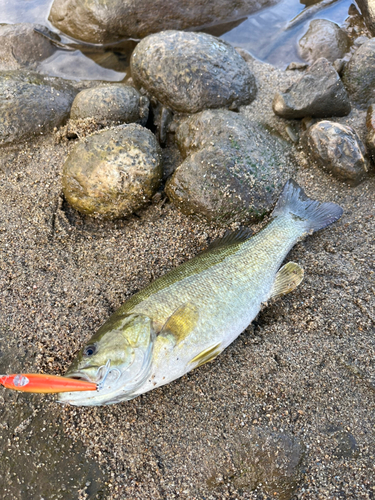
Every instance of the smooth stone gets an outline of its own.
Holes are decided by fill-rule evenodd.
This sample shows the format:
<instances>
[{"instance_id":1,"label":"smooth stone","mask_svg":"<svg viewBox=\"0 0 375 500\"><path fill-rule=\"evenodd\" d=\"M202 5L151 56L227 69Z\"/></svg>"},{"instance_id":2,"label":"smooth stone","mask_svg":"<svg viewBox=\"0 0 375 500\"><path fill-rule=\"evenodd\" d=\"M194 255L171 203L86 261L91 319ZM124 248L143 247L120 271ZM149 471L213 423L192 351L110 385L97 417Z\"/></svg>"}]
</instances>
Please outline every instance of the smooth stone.
<instances>
[{"instance_id":1,"label":"smooth stone","mask_svg":"<svg viewBox=\"0 0 375 500\"><path fill-rule=\"evenodd\" d=\"M70 205L80 212L92 216L99 216L110 219L123 217L132 213L147 203L155 193L160 183L162 177L161 156L160 148L154 135L148 130L137 124L130 124L100 131L88 136L73 149L64 164L62 181L64 195Z\"/></svg>"},{"instance_id":2,"label":"smooth stone","mask_svg":"<svg viewBox=\"0 0 375 500\"><path fill-rule=\"evenodd\" d=\"M351 106L345 89L338 74L330 62L323 58L320 58L309 68L299 81L294 84L284 93L279 92L275 96L273 103L273 110L276 115L288 119L292 119L303 118L307 116L315 117L344 116L350 112Z\"/></svg>"},{"instance_id":3,"label":"smooth stone","mask_svg":"<svg viewBox=\"0 0 375 500\"><path fill-rule=\"evenodd\" d=\"M354 130L347 126L342 125L338 123L325 120L312 125L307 131L306 142L309 153L310 160L317 164L325 171L330 173L335 177L353 186L358 185L364 178L369 169L364 146Z\"/></svg>"},{"instance_id":4,"label":"smooth stone","mask_svg":"<svg viewBox=\"0 0 375 500\"><path fill-rule=\"evenodd\" d=\"M46 38L34 31L34 28L47 32L51 38L58 37L44 26L38 24L20 23L10 25L4 24L0 25L0 71L15 70L26 68L35 69L37 63L51 56L56 50L52 43Z\"/></svg>"},{"instance_id":5,"label":"smooth stone","mask_svg":"<svg viewBox=\"0 0 375 500\"><path fill-rule=\"evenodd\" d=\"M141 96L137 90L132 87L121 84L114 84L105 86L82 90L78 93L73 102L70 114L70 118L74 120L80 119L93 118L97 124L107 124L112 122L123 123L128 123L137 122L144 125L147 121L149 108L149 101L146 96Z\"/></svg>"},{"instance_id":6,"label":"smooth stone","mask_svg":"<svg viewBox=\"0 0 375 500\"><path fill-rule=\"evenodd\" d=\"M298 50L300 57L310 62L314 62L321 57L323 57L333 63L337 59L341 59L348 52L350 45L350 41L348 36L336 23L323 19L317 19L310 22L308 30L298 43Z\"/></svg>"},{"instance_id":7,"label":"smooth stone","mask_svg":"<svg viewBox=\"0 0 375 500\"><path fill-rule=\"evenodd\" d=\"M286 180L293 174L294 162L289 162L289 169L281 168L278 159L288 155L290 146L285 141L270 133L264 126L247 120L236 113L226 110L207 110L184 120L176 130L176 140L184 160L167 182L166 193L169 198L183 213L195 216L224 225L234 221L239 222L258 221L269 211L276 200L277 194Z\"/></svg>"},{"instance_id":8,"label":"smooth stone","mask_svg":"<svg viewBox=\"0 0 375 500\"><path fill-rule=\"evenodd\" d=\"M367 129L366 142L367 149L371 158L374 163L375 161L375 105L371 105L368 109L367 113L366 122Z\"/></svg>"},{"instance_id":9,"label":"smooth stone","mask_svg":"<svg viewBox=\"0 0 375 500\"><path fill-rule=\"evenodd\" d=\"M146 37L140 42L132 54L130 65L132 75L135 85L150 96L154 97L165 106L179 112L186 113L195 113L207 108L236 107L249 103L255 98L256 92L255 78L244 60L231 45L208 34L187 32L167 31Z\"/></svg>"},{"instance_id":10,"label":"smooth stone","mask_svg":"<svg viewBox=\"0 0 375 500\"><path fill-rule=\"evenodd\" d=\"M358 7L360 8L363 17L366 25L370 32L371 32L372 36L375 36L375 0L357 0Z\"/></svg>"},{"instance_id":11,"label":"smooth stone","mask_svg":"<svg viewBox=\"0 0 375 500\"><path fill-rule=\"evenodd\" d=\"M236 489L251 492L260 486L271 497L275 496L280 500L291 500L292 497L303 477L302 467L305 451L305 445L295 436L285 432L273 432L268 429L257 427L247 434L239 435L234 439L225 442L225 447L233 458L233 466L230 470L216 469L215 462L210 466L213 470L207 481L208 486L213 489L219 488L223 482L224 478L232 483Z\"/></svg>"},{"instance_id":12,"label":"smooth stone","mask_svg":"<svg viewBox=\"0 0 375 500\"><path fill-rule=\"evenodd\" d=\"M36 73L24 71L8 71L0 73L0 145L12 143L51 131L65 122L68 117L72 103L77 91L63 79L43 76Z\"/></svg>"},{"instance_id":13,"label":"smooth stone","mask_svg":"<svg viewBox=\"0 0 375 500\"><path fill-rule=\"evenodd\" d=\"M363 44L357 49L348 63L345 67L342 76L343 82L352 100L358 105L363 108L367 107L375 101L375 38L372 38Z\"/></svg>"},{"instance_id":14,"label":"smooth stone","mask_svg":"<svg viewBox=\"0 0 375 500\"><path fill-rule=\"evenodd\" d=\"M205 27L239 19L268 6L275 4L278 0L215 0L215 2L208 2L200 0L154 0L151 5L150 0L108 0L104 1L90 0L53 0L49 16L49 21L62 32L76 39L96 44L111 43L127 38L142 38L150 34L170 29L182 30Z\"/></svg>"}]
</instances>

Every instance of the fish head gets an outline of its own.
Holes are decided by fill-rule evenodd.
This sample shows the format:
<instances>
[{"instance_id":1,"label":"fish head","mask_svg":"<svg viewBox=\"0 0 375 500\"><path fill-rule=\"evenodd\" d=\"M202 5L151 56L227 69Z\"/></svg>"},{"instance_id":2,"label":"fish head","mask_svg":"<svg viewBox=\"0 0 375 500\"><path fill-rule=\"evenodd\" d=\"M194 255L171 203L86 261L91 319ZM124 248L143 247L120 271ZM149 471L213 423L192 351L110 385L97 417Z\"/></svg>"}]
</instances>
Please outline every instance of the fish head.
<instances>
[{"instance_id":1,"label":"fish head","mask_svg":"<svg viewBox=\"0 0 375 500\"><path fill-rule=\"evenodd\" d=\"M96 333L80 351L66 373L67 377L80 379L96 383L98 388L96 392L70 392L58 394L58 402L67 403L78 406L90 406L110 404L133 398L135 392L145 381L149 374L155 336L151 319L143 314L119 314L115 313Z\"/></svg>"}]
</instances>

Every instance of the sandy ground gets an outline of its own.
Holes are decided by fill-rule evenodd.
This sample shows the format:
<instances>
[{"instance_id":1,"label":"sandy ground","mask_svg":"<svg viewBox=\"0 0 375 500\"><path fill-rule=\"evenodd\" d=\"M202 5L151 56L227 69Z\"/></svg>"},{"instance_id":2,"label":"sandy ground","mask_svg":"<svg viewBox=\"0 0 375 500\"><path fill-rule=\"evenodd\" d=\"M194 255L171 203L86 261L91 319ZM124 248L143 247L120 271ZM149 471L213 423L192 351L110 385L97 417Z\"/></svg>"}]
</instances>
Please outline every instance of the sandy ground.
<instances>
[{"instance_id":1,"label":"sandy ground","mask_svg":"<svg viewBox=\"0 0 375 500\"><path fill-rule=\"evenodd\" d=\"M305 269L305 279L297 290L262 311L256 320L219 358L171 384L124 403L107 407L91 408L62 407L50 396L31 396L0 390L1 440L4 451L0 463L2 498L211 499L370 499L375 498L375 422L374 251L375 179L373 175L353 189L308 165L301 156L295 178L313 198L340 203L345 213L339 222L296 245L286 260L296 261ZM62 200L60 178L63 161L74 142L55 144L53 136L0 152L0 372L35 371L63 374L78 349L125 299L155 278L194 255L222 231L182 215L163 199L124 221L112 222L91 221L76 214ZM272 117L269 81L285 86L285 77L265 66L258 76L262 88L255 104L241 111L246 115L261 112L283 132L286 123ZM281 451L271 447L263 455L256 452L266 436L281 436ZM289 455L289 470L278 477L275 462L278 453ZM347 120L360 120L363 115L354 113Z\"/></svg>"}]
</instances>

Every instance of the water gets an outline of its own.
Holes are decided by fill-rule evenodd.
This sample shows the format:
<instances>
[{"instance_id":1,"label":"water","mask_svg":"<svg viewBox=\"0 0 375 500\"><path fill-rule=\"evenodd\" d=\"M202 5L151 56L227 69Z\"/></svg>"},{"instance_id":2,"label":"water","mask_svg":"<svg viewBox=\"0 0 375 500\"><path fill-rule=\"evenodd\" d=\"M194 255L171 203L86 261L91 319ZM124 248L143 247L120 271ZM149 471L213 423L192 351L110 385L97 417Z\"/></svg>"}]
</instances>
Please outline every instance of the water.
<instances>
[{"instance_id":1,"label":"water","mask_svg":"<svg viewBox=\"0 0 375 500\"><path fill-rule=\"evenodd\" d=\"M234 27L235 23L228 24L228 30L225 34L221 34L221 38L236 46L244 48L257 58L283 69L292 61L301 61L297 52L297 42L305 32L311 19L322 18L328 19L340 25L346 19L351 0L339 0L314 14L306 20L287 30L286 29L288 22L305 9L310 9L317 0L304 0L304 4L294 0L283 0L276 5L263 10L248 17ZM40 71L51 76L60 76L68 79L85 80L124 81L129 75L128 63L135 44L132 40L110 47L89 46L84 44L76 44L76 50L70 52L59 50L52 56L40 65ZM52 0L0 0L0 23L7 23L31 22L43 24L53 31L57 31L47 20ZM60 34L63 42L71 44L75 42ZM215 30L211 28L207 32L215 34Z\"/></svg>"}]
</instances>

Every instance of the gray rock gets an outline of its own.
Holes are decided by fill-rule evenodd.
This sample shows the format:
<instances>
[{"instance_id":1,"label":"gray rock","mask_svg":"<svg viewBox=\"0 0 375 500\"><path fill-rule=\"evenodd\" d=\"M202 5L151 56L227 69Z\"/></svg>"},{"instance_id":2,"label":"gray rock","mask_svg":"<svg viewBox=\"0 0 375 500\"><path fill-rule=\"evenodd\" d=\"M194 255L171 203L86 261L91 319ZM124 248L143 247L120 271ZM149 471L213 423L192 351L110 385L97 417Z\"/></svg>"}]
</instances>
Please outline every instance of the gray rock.
<instances>
[{"instance_id":1,"label":"gray rock","mask_svg":"<svg viewBox=\"0 0 375 500\"><path fill-rule=\"evenodd\" d=\"M71 105L76 94L76 90L65 81L59 78L45 77L33 72L19 71L0 72L0 145L14 142L47 132L60 125L68 118Z\"/></svg>"},{"instance_id":2,"label":"gray rock","mask_svg":"<svg viewBox=\"0 0 375 500\"><path fill-rule=\"evenodd\" d=\"M139 122L143 124L147 122L149 106L149 102L146 96L141 96L137 90L132 87L121 84L114 84L81 91L75 98L71 109L70 118L74 120L79 119L94 118L95 122L105 124L112 122L123 123Z\"/></svg>"},{"instance_id":3,"label":"gray rock","mask_svg":"<svg viewBox=\"0 0 375 500\"><path fill-rule=\"evenodd\" d=\"M375 162L375 105L371 105L367 111L366 124L367 128L366 143L367 148L370 156L373 162Z\"/></svg>"},{"instance_id":4,"label":"gray rock","mask_svg":"<svg viewBox=\"0 0 375 500\"><path fill-rule=\"evenodd\" d=\"M160 149L154 136L150 131L137 124L129 124L97 132L87 137L74 148L64 164L62 181L64 194L67 200L76 210L91 216L100 216L104 218L116 218L125 216L142 207L155 193L160 184L162 173Z\"/></svg>"},{"instance_id":5,"label":"gray rock","mask_svg":"<svg viewBox=\"0 0 375 500\"><path fill-rule=\"evenodd\" d=\"M350 42L348 35L336 24L330 21L323 19L317 19L310 22L308 30L298 43L298 51L300 56L311 63L322 57L332 62L339 58L343 58L347 51L349 50Z\"/></svg>"},{"instance_id":6,"label":"gray rock","mask_svg":"<svg viewBox=\"0 0 375 500\"><path fill-rule=\"evenodd\" d=\"M293 169L293 162L289 162L289 169L281 168L280 159L288 155L288 146L286 142L271 134L262 126L228 110L207 110L184 120L176 131L176 138L182 155L185 159L167 183L166 192L171 201L185 214L191 214L223 225L233 221L240 222L260 220L268 211L277 198L277 194L285 181L291 176Z\"/></svg>"},{"instance_id":7,"label":"gray rock","mask_svg":"<svg viewBox=\"0 0 375 500\"><path fill-rule=\"evenodd\" d=\"M375 1L373 0L357 0L357 4L360 9L366 25L370 31L373 37L374 35L375 37Z\"/></svg>"},{"instance_id":8,"label":"gray rock","mask_svg":"<svg viewBox=\"0 0 375 500\"><path fill-rule=\"evenodd\" d=\"M249 103L254 99L256 92L255 79L244 60L232 46L210 35L199 33L168 31L149 36L142 40L134 51L131 60L131 73L136 86L143 89L156 98L165 106L184 113L194 113L206 108L233 107Z\"/></svg>"},{"instance_id":9,"label":"gray rock","mask_svg":"<svg viewBox=\"0 0 375 500\"><path fill-rule=\"evenodd\" d=\"M375 101L375 38L372 38L358 48L347 65L346 65L342 75L343 82L352 100L357 104L363 108L368 107L371 103Z\"/></svg>"},{"instance_id":10,"label":"gray rock","mask_svg":"<svg viewBox=\"0 0 375 500\"><path fill-rule=\"evenodd\" d=\"M284 93L276 93L273 103L273 109L276 115L289 119L302 118L308 116L317 117L342 116L346 115L350 112L351 106L347 94L338 74L330 62L323 58L320 58L311 66L298 82L294 84Z\"/></svg>"},{"instance_id":11,"label":"gray rock","mask_svg":"<svg viewBox=\"0 0 375 500\"><path fill-rule=\"evenodd\" d=\"M275 432L257 427L251 430L247 435L240 435L234 439L225 442L225 447L232 457L233 465L229 470L215 468L215 458L212 465L213 472L207 481L209 486L216 489L224 482L230 482L235 487L241 490L253 491L261 484L263 490L271 496L277 495L278 500L290 500L303 477L302 466L305 450L304 444L297 438L291 434Z\"/></svg>"},{"instance_id":12,"label":"gray rock","mask_svg":"<svg viewBox=\"0 0 375 500\"><path fill-rule=\"evenodd\" d=\"M358 185L364 178L368 170L368 165L365 148L354 130L347 126L325 120L317 123L310 127L306 133L306 143L310 155L310 159L318 165L324 170L330 173L337 178L353 186Z\"/></svg>"},{"instance_id":13,"label":"gray rock","mask_svg":"<svg viewBox=\"0 0 375 500\"><path fill-rule=\"evenodd\" d=\"M35 69L37 63L49 57L54 53L56 49L48 39L39 34L34 31L35 28L48 32L52 38L57 36L45 27L37 24L21 23L20 24L6 25L7 24L0 25L0 71L13 70L21 69L26 67L30 69Z\"/></svg>"},{"instance_id":14,"label":"gray rock","mask_svg":"<svg viewBox=\"0 0 375 500\"><path fill-rule=\"evenodd\" d=\"M190 28L197 28L230 20L239 19L265 7L275 4L277 0L217 0L210 2L199 0L154 0L151 5L149 0L108 0L104 1L90 0L54 0L50 12L49 19L56 28L76 39L92 43L109 43L118 41L125 38L142 38L152 33L170 29L184 30Z\"/></svg>"}]
</instances>

